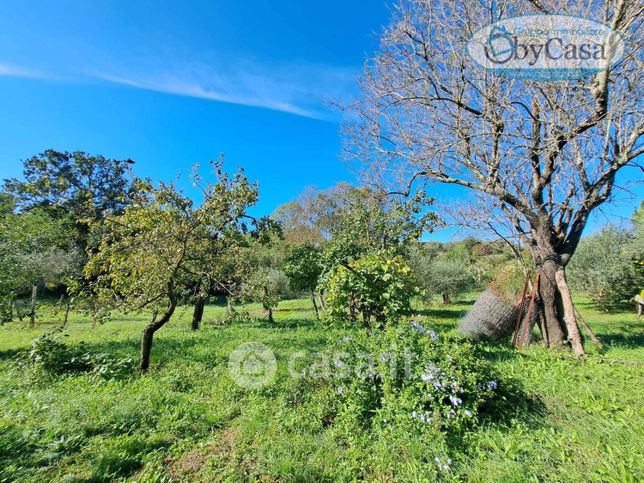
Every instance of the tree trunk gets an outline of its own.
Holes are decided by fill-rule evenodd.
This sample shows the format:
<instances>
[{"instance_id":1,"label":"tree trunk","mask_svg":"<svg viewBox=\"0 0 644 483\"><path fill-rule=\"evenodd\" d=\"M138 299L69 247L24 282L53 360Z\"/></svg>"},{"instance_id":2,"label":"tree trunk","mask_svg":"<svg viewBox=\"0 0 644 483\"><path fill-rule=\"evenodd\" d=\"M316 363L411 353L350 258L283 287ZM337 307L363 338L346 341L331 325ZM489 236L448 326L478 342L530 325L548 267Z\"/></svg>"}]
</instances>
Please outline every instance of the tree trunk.
<instances>
[{"instance_id":1,"label":"tree trunk","mask_svg":"<svg viewBox=\"0 0 644 483\"><path fill-rule=\"evenodd\" d=\"M68 322L69 315L71 307L71 305L68 300L65 309L64 319L63 322L63 326L66 326Z\"/></svg>"},{"instance_id":2,"label":"tree trunk","mask_svg":"<svg viewBox=\"0 0 644 483\"><path fill-rule=\"evenodd\" d=\"M355 300L355 295L352 291L349 295L349 305L350 321L354 323L357 321L357 312Z\"/></svg>"},{"instance_id":3,"label":"tree trunk","mask_svg":"<svg viewBox=\"0 0 644 483\"><path fill-rule=\"evenodd\" d=\"M449 293L445 292L443 293L442 294L443 304L447 305L450 304L451 304L451 299Z\"/></svg>"},{"instance_id":4,"label":"tree trunk","mask_svg":"<svg viewBox=\"0 0 644 483\"><path fill-rule=\"evenodd\" d=\"M371 315L368 311L364 311L363 314L363 318L364 326L368 334L371 334L371 329L372 331L371 324Z\"/></svg>"},{"instance_id":5,"label":"tree trunk","mask_svg":"<svg viewBox=\"0 0 644 483\"><path fill-rule=\"evenodd\" d=\"M539 291L544 320L542 331L547 346L551 348L558 348L568 341L576 355L580 357L584 355L583 339L576 321L575 311L565 274L565 264L561 262L561 256L550 249L541 251L546 255L537 257L537 264L539 268L540 278Z\"/></svg>"},{"instance_id":6,"label":"tree trunk","mask_svg":"<svg viewBox=\"0 0 644 483\"><path fill-rule=\"evenodd\" d=\"M541 304L540 302L539 312L538 317L539 315L539 328L542 335L543 343L545 347L549 347L549 339L546 325L545 320L544 312Z\"/></svg>"},{"instance_id":7,"label":"tree trunk","mask_svg":"<svg viewBox=\"0 0 644 483\"><path fill-rule=\"evenodd\" d=\"M232 319L235 313L235 310L232 302L231 297L226 297L226 311L228 319Z\"/></svg>"},{"instance_id":8,"label":"tree trunk","mask_svg":"<svg viewBox=\"0 0 644 483\"><path fill-rule=\"evenodd\" d=\"M311 294L311 298L314 309L316 316L316 317L319 321L320 317L319 312L315 297L315 294L312 290Z\"/></svg>"},{"instance_id":9,"label":"tree trunk","mask_svg":"<svg viewBox=\"0 0 644 483\"><path fill-rule=\"evenodd\" d=\"M30 328L34 328L35 327L36 319L36 314L37 294L37 290L38 290L36 285L33 285L32 288L31 302L30 321Z\"/></svg>"},{"instance_id":10,"label":"tree trunk","mask_svg":"<svg viewBox=\"0 0 644 483\"><path fill-rule=\"evenodd\" d=\"M206 301L206 298L201 296L196 299L193 315L191 327L192 331L196 331L199 330L203 318Z\"/></svg>"},{"instance_id":11,"label":"tree trunk","mask_svg":"<svg viewBox=\"0 0 644 483\"><path fill-rule=\"evenodd\" d=\"M580 357L585 355L583 344L583 339L576 321L575 309L570 291L568 286L564 266L559 266L556 272L556 278L557 284L561 298L563 309L563 316L568 335L568 339L576 355Z\"/></svg>"},{"instance_id":12,"label":"tree trunk","mask_svg":"<svg viewBox=\"0 0 644 483\"><path fill-rule=\"evenodd\" d=\"M551 348L557 348L563 345L565 338L565 334L559 314L560 310L559 296L556 278L556 272L557 268L556 263L552 260L546 260L539 269L540 279L539 293L545 322L544 326L547 333L547 346Z\"/></svg>"},{"instance_id":13,"label":"tree trunk","mask_svg":"<svg viewBox=\"0 0 644 483\"><path fill-rule=\"evenodd\" d=\"M168 290L169 306L167 310L161 318L148 324L142 332L140 354L140 361L139 368L141 373L145 373L149 370L151 349L153 344L153 338L156 331L157 331L170 320L177 306L177 299L174 290L174 281L171 279L168 284Z\"/></svg>"},{"instance_id":14,"label":"tree trunk","mask_svg":"<svg viewBox=\"0 0 644 483\"><path fill-rule=\"evenodd\" d=\"M267 308L268 314L268 320L270 323L274 323L273 307L269 307Z\"/></svg>"},{"instance_id":15,"label":"tree trunk","mask_svg":"<svg viewBox=\"0 0 644 483\"><path fill-rule=\"evenodd\" d=\"M319 293L320 307L321 305L322 310L326 310L326 304L325 299L324 290L320 290Z\"/></svg>"}]
</instances>

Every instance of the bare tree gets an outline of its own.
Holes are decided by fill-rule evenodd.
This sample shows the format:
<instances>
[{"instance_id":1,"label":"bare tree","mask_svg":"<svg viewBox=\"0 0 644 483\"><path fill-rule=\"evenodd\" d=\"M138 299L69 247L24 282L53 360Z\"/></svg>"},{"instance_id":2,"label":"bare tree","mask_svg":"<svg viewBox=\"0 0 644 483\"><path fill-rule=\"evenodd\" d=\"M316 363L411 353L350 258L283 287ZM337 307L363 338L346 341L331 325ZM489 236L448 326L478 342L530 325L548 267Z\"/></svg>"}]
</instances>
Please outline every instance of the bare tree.
<instances>
[{"instance_id":1,"label":"bare tree","mask_svg":"<svg viewBox=\"0 0 644 483\"><path fill-rule=\"evenodd\" d=\"M382 35L380 52L365 66L361 100L351 107L347 127L347 153L366 163L365 170L379 182L397 186L393 190L409 193L435 182L459 185L477 193L490 206L483 215L492 228L498 218L511 227L514 235L527 247L540 274L540 296L546 321L544 338L550 347L560 346L567 339L579 356L585 354L564 269L575 251L591 212L615 194L619 171L632 165L640 176L644 124L641 105L643 80L640 28L644 4L636 0L402 0L395 8L392 22ZM475 65L466 50L466 43L478 29L501 18L546 13L576 15L600 22L620 32L626 46L623 57L612 68L582 79L548 83L503 77Z\"/></svg>"}]
</instances>

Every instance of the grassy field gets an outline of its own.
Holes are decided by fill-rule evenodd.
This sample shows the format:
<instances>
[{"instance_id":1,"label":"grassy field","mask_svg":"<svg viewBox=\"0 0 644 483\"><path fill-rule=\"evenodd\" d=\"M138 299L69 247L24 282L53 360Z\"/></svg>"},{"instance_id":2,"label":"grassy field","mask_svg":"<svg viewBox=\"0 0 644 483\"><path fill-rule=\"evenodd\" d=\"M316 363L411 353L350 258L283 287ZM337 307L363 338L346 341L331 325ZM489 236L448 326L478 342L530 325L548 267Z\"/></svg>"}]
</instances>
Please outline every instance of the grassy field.
<instances>
[{"instance_id":1,"label":"grassy field","mask_svg":"<svg viewBox=\"0 0 644 483\"><path fill-rule=\"evenodd\" d=\"M373 438L366 432L347 440L325 421L313 385L303 386L288 375L287 360L293 352L322 350L348 332L320 326L305 300L282 302L273 326L262 320L226 326L217 325L224 308L208 306L202 331L193 334L189 328L190 310L180 310L174 320L157 334L153 354L153 370L146 376L107 380L83 374L57 377L37 375L17 364L34 338L59 324L42 322L33 331L18 322L0 326L0 481L239 481L248 480L271 481L425 481L423 468L429 459L426 443L410 434L395 434L390 438ZM643 410L644 330L632 313L604 315L582 301L578 307L608 347L600 355L594 348L586 361L574 361L569 354L551 354L536 346L520 354L502 346L489 346L488 355L502 375L520 384L531 403L513 417L480 427L454 449L452 468L441 477L448 481L642 481L644 477L644 415ZM148 313L92 328L90 323L75 315L65 330L70 346L84 342L88 351L136 359L140 332L149 317ZM227 368L229 354L240 344L253 340L268 345L278 357L277 381L265 388L248 392L231 381ZM469 305L466 301L448 307L438 306L421 310L426 326L438 331L453 331ZM262 316L258 307L250 306L253 315Z\"/></svg>"}]
</instances>

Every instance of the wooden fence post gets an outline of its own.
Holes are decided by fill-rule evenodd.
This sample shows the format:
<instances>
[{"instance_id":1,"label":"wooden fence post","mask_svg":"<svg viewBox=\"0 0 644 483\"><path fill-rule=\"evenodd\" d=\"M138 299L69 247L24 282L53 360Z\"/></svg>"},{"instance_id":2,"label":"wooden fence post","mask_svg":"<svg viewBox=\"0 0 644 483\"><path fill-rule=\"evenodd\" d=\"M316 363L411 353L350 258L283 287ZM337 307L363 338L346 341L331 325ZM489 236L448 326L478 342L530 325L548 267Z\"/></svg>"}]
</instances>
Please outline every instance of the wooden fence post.
<instances>
[{"instance_id":1,"label":"wooden fence post","mask_svg":"<svg viewBox=\"0 0 644 483\"><path fill-rule=\"evenodd\" d=\"M37 295L37 291L38 289L36 285L33 285L32 288L31 304L30 321L30 328L34 328L35 327L36 317L36 309Z\"/></svg>"}]
</instances>

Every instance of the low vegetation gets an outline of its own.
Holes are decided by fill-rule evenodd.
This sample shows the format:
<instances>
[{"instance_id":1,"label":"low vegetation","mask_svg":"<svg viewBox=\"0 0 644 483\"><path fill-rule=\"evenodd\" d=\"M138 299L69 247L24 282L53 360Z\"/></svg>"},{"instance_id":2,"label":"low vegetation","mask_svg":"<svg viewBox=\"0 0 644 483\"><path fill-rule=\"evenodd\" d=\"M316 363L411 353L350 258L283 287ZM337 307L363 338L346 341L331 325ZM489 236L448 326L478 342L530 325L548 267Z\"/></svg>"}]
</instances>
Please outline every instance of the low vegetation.
<instances>
[{"instance_id":1,"label":"low vegetation","mask_svg":"<svg viewBox=\"0 0 644 483\"><path fill-rule=\"evenodd\" d=\"M644 332L631 313L605 315L583 301L577 305L608 346L603 353L591 353L585 362L535 346L520 353L498 344L454 345L455 326L471 302L416 309L415 328L400 326L406 342L422 345L421 355L431 355L442 378L456 378L468 387L456 409L476 413L477 425L465 417L441 429L423 419L453 407L449 398L418 399L428 388L428 382L417 379L413 388L385 379L376 387L356 381L307 377L291 378L288 362L293 353L320 354L367 343L388 350L399 338L387 332L369 341L361 327L331 329L318 323L309 299L282 301L271 325L260 305L240 306L252 319L227 325L219 324L227 316L225 306L206 306L202 331L190 331L191 311L184 307L159 335L149 375L101 373L100 367L136 360L140 333L149 321L150 313L135 314L92 328L91 322L75 313L59 337L44 336L59 327L59 322L41 322L36 330L16 321L0 327L0 481L111 481L119 479L146 481L278 480L282 481L343 480L409 480L532 481L637 481L643 479L644 419L641 412ZM227 370L228 356L238 345L250 341L261 341L275 352L278 364L276 381L260 390L244 390L234 383ZM91 360L90 366L67 370L70 354ZM424 362L412 365L414 375L422 378L430 368ZM456 357L453 367L448 357Z\"/></svg>"}]
</instances>

